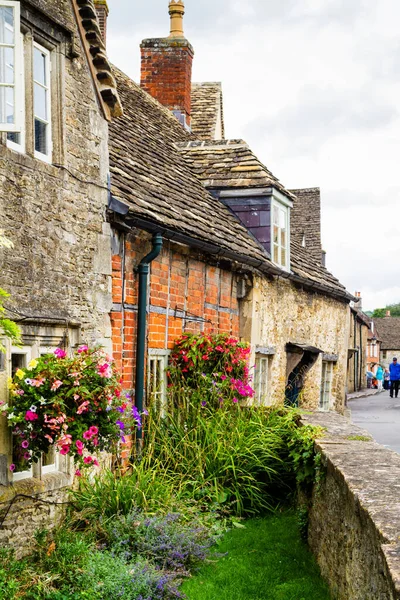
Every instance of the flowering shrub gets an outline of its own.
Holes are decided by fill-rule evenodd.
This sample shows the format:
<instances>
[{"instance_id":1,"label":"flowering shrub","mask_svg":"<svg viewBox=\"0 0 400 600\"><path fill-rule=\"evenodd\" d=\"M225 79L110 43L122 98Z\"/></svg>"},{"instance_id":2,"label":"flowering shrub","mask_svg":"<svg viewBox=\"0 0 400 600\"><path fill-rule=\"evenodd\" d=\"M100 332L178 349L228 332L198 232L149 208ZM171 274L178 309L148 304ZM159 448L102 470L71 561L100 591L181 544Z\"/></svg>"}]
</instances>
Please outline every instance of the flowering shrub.
<instances>
[{"instance_id":1,"label":"flowering shrub","mask_svg":"<svg viewBox=\"0 0 400 600\"><path fill-rule=\"evenodd\" d=\"M110 452L116 449L119 440L124 441L124 433L130 433L132 428L141 426L141 418L136 409L131 409L129 397L122 394L121 381L110 358L99 348L91 349L82 345L70 359L64 350L57 348L54 352L31 361L26 369L18 369L10 383L11 404L2 407L13 430L14 438L19 460L9 468L13 471L17 468L27 469L52 447L56 447L61 455L69 455L76 461L78 468L76 474L80 476L80 468L87 466L98 466L97 458L92 455L104 450Z\"/></svg>"},{"instance_id":2,"label":"flowering shrub","mask_svg":"<svg viewBox=\"0 0 400 600\"><path fill-rule=\"evenodd\" d=\"M240 342L235 338L226 334L211 335L185 334L176 343L171 354L171 364L167 373L169 381L169 392L175 403L179 402L179 398L189 394L191 400L198 400L204 408L216 408L228 403L236 404L254 396L254 391L250 384L248 361L250 353L250 348L248 344Z\"/></svg>"}]
</instances>

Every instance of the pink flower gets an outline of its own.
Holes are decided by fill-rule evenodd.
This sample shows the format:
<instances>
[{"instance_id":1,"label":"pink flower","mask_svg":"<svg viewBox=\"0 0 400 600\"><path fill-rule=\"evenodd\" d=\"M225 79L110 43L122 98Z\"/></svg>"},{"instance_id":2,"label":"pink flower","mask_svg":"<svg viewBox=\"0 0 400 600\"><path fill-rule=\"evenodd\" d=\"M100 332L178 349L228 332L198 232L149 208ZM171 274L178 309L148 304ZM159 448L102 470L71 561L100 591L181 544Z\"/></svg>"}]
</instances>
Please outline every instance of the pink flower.
<instances>
[{"instance_id":1,"label":"pink flower","mask_svg":"<svg viewBox=\"0 0 400 600\"><path fill-rule=\"evenodd\" d=\"M61 456L62 455L65 455L69 453L70 451L70 446L66 445L63 445L60 451Z\"/></svg>"},{"instance_id":2,"label":"pink flower","mask_svg":"<svg viewBox=\"0 0 400 600\"><path fill-rule=\"evenodd\" d=\"M24 440L21 445L22 448L27 449L29 446L29 442L26 440Z\"/></svg>"},{"instance_id":3,"label":"pink flower","mask_svg":"<svg viewBox=\"0 0 400 600\"><path fill-rule=\"evenodd\" d=\"M52 445L53 441L53 438L47 434L45 434L44 436Z\"/></svg>"},{"instance_id":4,"label":"pink flower","mask_svg":"<svg viewBox=\"0 0 400 600\"><path fill-rule=\"evenodd\" d=\"M99 365L97 371L100 376L105 378L109 378L112 376L112 372L111 367L108 363L104 363L104 364Z\"/></svg>"},{"instance_id":5,"label":"pink flower","mask_svg":"<svg viewBox=\"0 0 400 600\"><path fill-rule=\"evenodd\" d=\"M85 412L88 412L88 407L90 403L89 401L85 401L78 407L77 414L81 414ZM75 394L74 397L75 399ZM79 399L79 396L78 397Z\"/></svg>"},{"instance_id":6,"label":"pink flower","mask_svg":"<svg viewBox=\"0 0 400 600\"><path fill-rule=\"evenodd\" d=\"M75 401L76 401L81 397L77 394L73 394L75 395L73 396Z\"/></svg>"},{"instance_id":7,"label":"pink flower","mask_svg":"<svg viewBox=\"0 0 400 600\"><path fill-rule=\"evenodd\" d=\"M77 378L74 382L74 386L79 386L80 384L79 380Z\"/></svg>"},{"instance_id":8,"label":"pink flower","mask_svg":"<svg viewBox=\"0 0 400 600\"><path fill-rule=\"evenodd\" d=\"M99 431L98 427L94 426L91 426L89 430L89 431L93 437L94 436L97 435Z\"/></svg>"},{"instance_id":9,"label":"pink flower","mask_svg":"<svg viewBox=\"0 0 400 600\"><path fill-rule=\"evenodd\" d=\"M88 351L88 346L86 345L81 345L77 350L78 353L83 353Z\"/></svg>"},{"instance_id":10,"label":"pink flower","mask_svg":"<svg viewBox=\"0 0 400 600\"><path fill-rule=\"evenodd\" d=\"M75 474L77 477L81 477L81 473L79 469L78 468L75 472Z\"/></svg>"},{"instance_id":11,"label":"pink flower","mask_svg":"<svg viewBox=\"0 0 400 600\"><path fill-rule=\"evenodd\" d=\"M84 443L83 445L82 441L78 440L75 443L76 447L80 450L82 450L84 447Z\"/></svg>"},{"instance_id":12,"label":"pink flower","mask_svg":"<svg viewBox=\"0 0 400 600\"><path fill-rule=\"evenodd\" d=\"M18 389L17 391L16 389L16 394L21 396L24 395L25 391L24 393L24 390Z\"/></svg>"},{"instance_id":13,"label":"pink flower","mask_svg":"<svg viewBox=\"0 0 400 600\"><path fill-rule=\"evenodd\" d=\"M235 396L232 401L234 402L232 403L238 403L238 400Z\"/></svg>"},{"instance_id":14,"label":"pink flower","mask_svg":"<svg viewBox=\"0 0 400 600\"><path fill-rule=\"evenodd\" d=\"M31 454L30 456L29 452L25 452L27 453L24 453L24 458L25 460L29 460L31 458Z\"/></svg>"},{"instance_id":15,"label":"pink flower","mask_svg":"<svg viewBox=\"0 0 400 600\"><path fill-rule=\"evenodd\" d=\"M96 437L94 437L92 441L92 442L94 446L98 446L98 438Z\"/></svg>"},{"instance_id":16,"label":"pink flower","mask_svg":"<svg viewBox=\"0 0 400 600\"><path fill-rule=\"evenodd\" d=\"M92 436L90 432L91 431L85 431L83 434L83 438L86 440L90 440Z\"/></svg>"},{"instance_id":17,"label":"pink flower","mask_svg":"<svg viewBox=\"0 0 400 600\"><path fill-rule=\"evenodd\" d=\"M62 384L63 386L63 382L59 380L55 380L52 385L51 387L51 391L56 391Z\"/></svg>"},{"instance_id":18,"label":"pink flower","mask_svg":"<svg viewBox=\"0 0 400 600\"><path fill-rule=\"evenodd\" d=\"M54 355L58 358L61 359L66 357L67 355L67 354L64 350L60 348L56 348L54 351Z\"/></svg>"},{"instance_id":19,"label":"pink flower","mask_svg":"<svg viewBox=\"0 0 400 600\"><path fill-rule=\"evenodd\" d=\"M11 472L14 472L16 468L16 465L15 464L11 464L9 468Z\"/></svg>"},{"instance_id":20,"label":"pink flower","mask_svg":"<svg viewBox=\"0 0 400 600\"><path fill-rule=\"evenodd\" d=\"M25 415L25 420L28 421L34 421L38 419L38 415L34 412L30 411L27 411Z\"/></svg>"},{"instance_id":21,"label":"pink flower","mask_svg":"<svg viewBox=\"0 0 400 600\"><path fill-rule=\"evenodd\" d=\"M99 467L99 461L98 463L97 459L93 459L93 465L97 467Z\"/></svg>"},{"instance_id":22,"label":"pink flower","mask_svg":"<svg viewBox=\"0 0 400 600\"><path fill-rule=\"evenodd\" d=\"M41 387L46 380L43 378L39 379L32 379L31 381L31 385L34 387Z\"/></svg>"},{"instance_id":23,"label":"pink flower","mask_svg":"<svg viewBox=\"0 0 400 600\"><path fill-rule=\"evenodd\" d=\"M93 458L89 456L88 456L84 458L84 463L87 464L91 464L93 462Z\"/></svg>"}]
</instances>

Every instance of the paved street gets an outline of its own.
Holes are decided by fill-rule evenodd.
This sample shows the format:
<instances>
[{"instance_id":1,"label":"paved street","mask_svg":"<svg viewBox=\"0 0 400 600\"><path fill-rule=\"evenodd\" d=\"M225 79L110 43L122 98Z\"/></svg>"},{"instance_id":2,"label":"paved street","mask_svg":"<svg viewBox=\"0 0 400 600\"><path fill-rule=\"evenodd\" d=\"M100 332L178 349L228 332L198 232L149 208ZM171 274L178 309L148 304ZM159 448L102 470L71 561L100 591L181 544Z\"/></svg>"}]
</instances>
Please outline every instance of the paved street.
<instances>
[{"instance_id":1,"label":"paved street","mask_svg":"<svg viewBox=\"0 0 400 600\"><path fill-rule=\"evenodd\" d=\"M372 396L349 401L348 405L351 411L353 423L369 431L376 441L400 453L400 398L390 398L389 391Z\"/></svg>"}]
</instances>

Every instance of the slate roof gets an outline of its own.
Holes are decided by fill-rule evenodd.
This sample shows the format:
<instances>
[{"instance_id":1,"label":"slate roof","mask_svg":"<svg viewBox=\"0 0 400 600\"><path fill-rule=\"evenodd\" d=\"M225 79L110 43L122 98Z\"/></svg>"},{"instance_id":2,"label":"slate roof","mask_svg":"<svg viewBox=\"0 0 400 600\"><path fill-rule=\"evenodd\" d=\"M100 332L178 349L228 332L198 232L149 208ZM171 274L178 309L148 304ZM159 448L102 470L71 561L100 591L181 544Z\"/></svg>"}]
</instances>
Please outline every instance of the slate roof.
<instances>
[{"instance_id":1,"label":"slate roof","mask_svg":"<svg viewBox=\"0 0 400 600\"><path fill-rule=\"evenodd\" d=\"M395 350L400 352L400 317L385 317L383 318L374 318L373 321L374 321L379 338L382 340L381 349L384 350Z\"/></svg>"},{"instance_id":2,"label":"slate roof","mask_svg":"<svg viewBox=\"0 0 400 600\"><path fill-rule=\"evenodd\" d=\"M213 199L196 176L189 169L183 157L172 143L188 136L170 111L161 105L118 69L113 69L124 110L123 116L112 121L109 131L110 170L113 196L129 206L130 213L143 221L158 226L158 230L168 229L191 237L203 243L212 244L218 249L239 255L253 263L257 263L273 271L262 246L249 234L247 230L223 204Z\"/></svg>"},{"instance_id":3,"label":"slate roof","mask_svg":"<svg viewBox=\"0 0 400 600\"><path fill-rule=\"evenodd\" d=\"M222 86L220 82L205 82L201 83L193 83L191 91L191 130L194 136L198 140L208 140L223 139L225 135L224 127Z\"/></svg>"},{"instance_id":4,"label":"slate roof","mask_svg":"<svg viewBox=\"0 0 400 600\"><path fill-rule=\"evenodd\" d=\"M129 217L132 224L149 231L159 231L166 237L202 248L206 251L250 265L264 273L279 275L322 293L326 293L347 301L352 298L345 289L322 265L317 263L295 240L292 245L292 274L286 273L273 264L264 249L225 205L211 195L189 166L184 155L177 147L182 138L189 140L189 136L169 110L162 106L121 71L113 69L124 110L123 116L112 121L109 128L110 171L113 196L129 208ZM271 185L273 180L267 171L263 170L263 185Z\"/></svg>"},{"instance_id":5,"label":"slate roof","mask_svg":"<svg viewBox=\"0 0 400 600\"><path fill-rule=\"evenodd\" d=\"M244 140L203 141L192 141L180 142L177 146L194 173L202 180L205 187L223 189L228 188L269 187L273 186L293 201L294 197L255 155Z\"/></svg>"}]
</instances>

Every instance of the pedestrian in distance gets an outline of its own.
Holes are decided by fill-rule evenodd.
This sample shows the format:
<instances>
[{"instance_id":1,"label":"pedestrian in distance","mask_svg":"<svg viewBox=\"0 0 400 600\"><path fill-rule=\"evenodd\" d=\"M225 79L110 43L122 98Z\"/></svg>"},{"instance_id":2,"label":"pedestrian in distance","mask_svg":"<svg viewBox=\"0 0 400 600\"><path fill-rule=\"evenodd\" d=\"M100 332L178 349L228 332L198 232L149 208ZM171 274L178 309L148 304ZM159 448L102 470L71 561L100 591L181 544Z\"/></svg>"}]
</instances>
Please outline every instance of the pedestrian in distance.
<instances>
[{"instance_id":1,"label":"pedestrian in distance","mask_svg":"<svg viewBox=\"0 0 400 600\"><path fill-rule=\"evenodd\" d=\"M399 390L400 382L400 364L398 364L397 358L393 358L393 362L389 365L390 377L390 397L393 398L394 393L397 399Z\"/></svg>"},{"instance_id":2,"label":"pedestrian in distance","mask_svg":"<svg viewBox=\"0 0 400 600\"><path fill-rule=\"evenodd\" d=\"M390 386L390 373L388 368L385 368L383 386L385 390L389 390Z\"/></svg>"},{"instance_id":3,"label":"pedestrian in distance","mask_svg":"<svg viewBox=\"0 0 400 600\"><path fill-rule=\"evenodd\" d=\"M375 374L375 378L377 382L377 388L379 392L382 391L383 386L384 372L381 366L379 364L378 366Z\"/></svg>"}]
</instances>

